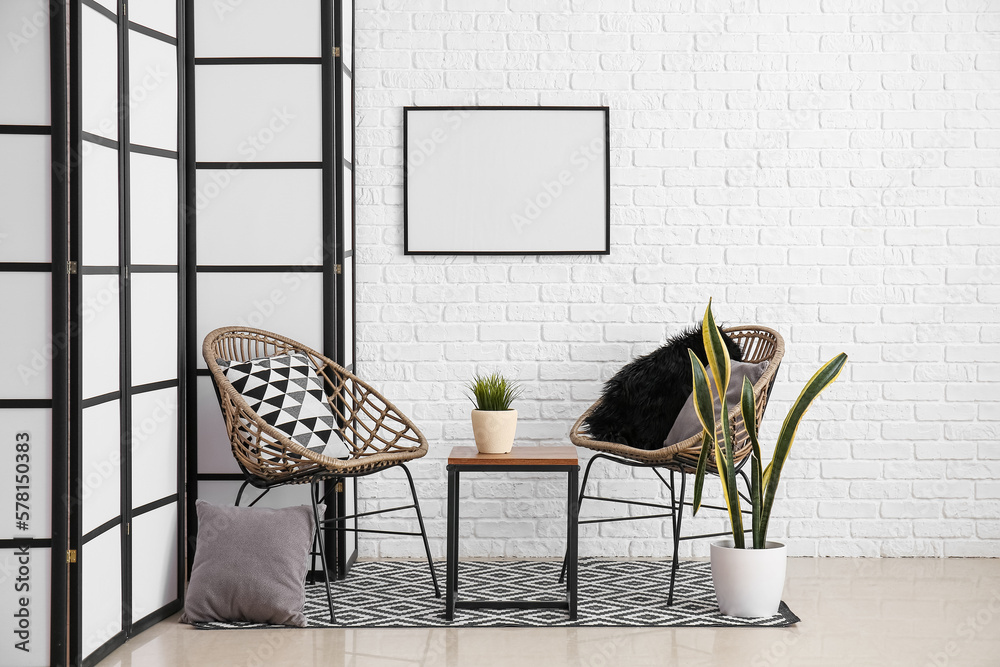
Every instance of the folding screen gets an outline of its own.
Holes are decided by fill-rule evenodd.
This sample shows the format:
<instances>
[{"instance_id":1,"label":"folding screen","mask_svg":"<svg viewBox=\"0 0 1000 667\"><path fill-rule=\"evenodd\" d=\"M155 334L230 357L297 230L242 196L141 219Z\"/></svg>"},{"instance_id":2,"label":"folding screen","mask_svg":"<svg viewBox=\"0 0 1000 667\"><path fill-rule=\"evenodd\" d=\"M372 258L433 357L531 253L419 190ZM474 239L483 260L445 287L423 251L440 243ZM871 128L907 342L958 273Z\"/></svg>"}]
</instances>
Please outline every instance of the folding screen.
<instances>
[{"instance_id":1,"label":"folding screen","mask_svg":"<svg viewBox=\"0 0 1000 667\"><path fill-rule=\"evenodd\" d=\"M0 665L94 664L126 639L180 608L183 593L188 513L201 481L208 496L232 503L235 484L227 442L219 442L218 407L204 399L205 380L197 370L203 333L220 322L269 326L306 341L353 369L353 195L353 156L350 2L262 0L216 28L204 63L210 103L214 84L228 87L219 102L233 115L223 122L206 112L205 156L195 168L194 101L194 4L228 15L243 5L156 0L75 0L40 4L34 0L0 1L0 25L12 52L0 59L0 223L0 305L8 317L0 366L0 435L9 445L8 478L0 478L0 497L8 497L12 515L0 527L0 580L12 585L0 595L1 625L14 640L0 645ZM269 43L274 56L240 55L240 34L247 32L251 43ZM345 540L337 545L341 576L356 548ZM336 512L351 511L356 490L339 493ZM322 27L308 34L301 17L311 13ZM200 264L203 300L195 300L196 259ZM277 503L303 501L287 493ZM196 214L205 222L194 238ZM232 133L256 125L256 134Z\"/></svg>"},{"instance_id":2,"label":"folding screen","mask_svg":"<svg viewBox=\"0 0 1000 667\"><path fill-rule=\"evenodd\" d=\"M71 18L71 100L70 141L76 161L71 186L71 258L77 265L71 293L74 341L71 383L71 475L74 489L70 533L76 559L71 584L71 661L93 664L131 636L178 610L183 596L183 450L180 430L185 421L181 370L186 362L182 353L183 263L184 232L180 199L184 189L181 57L178 36L179 14L175 0L148 0L130 3L128 19L124 2L73 2Z\"/></svg>"},{"instance_id":3,"label":"folding screen","mask_svg":"<svg viewBox=\"0 0 1000 667\"><path fill-rule=\"evenodd\" d=\"M4 98L0 110L0 274L0 312L4 312L3 357L0 361L0 496L7 514L0 523L0 579L5 590L0 597L0 664L32 667L59 663L65 650L66 524L66 338L67 278L66 229L51 223L65 217L65 43L64 16L59 6L47 7L32 0L6 0L0 4L0 32L5 36L4 53L0 60L0 87Z\"/></svg>"},{"instance_id":4,"label":"folding screen","mask_svg":"<svg viewBox=\"0 0 1000 667\"><path fill-rule=\"evenodd\" d=\"M353 234L353 197L339 195L352 190L353 123L350 115L353 90L344 48L336 46L342 34L352 35L351 3L327 0L261 0L222 8L216 3L189 2L188 38L193 40L193 56L187 64L194 82L193 118L194 188L189 194L189 257L193 298L188 310L191 401L188 424L189 522L194 533L193 497L232 505L243 477L230 452L215 392L201 353L201 343L209 332L220 326L237 325L274 331L302 342L345 364L353 364L353 252L348 252ZM306 488L292 487L272 491L260 504L278 506L309 502ZM352 507L355 491L350 484L331 512ZM337 551L341 574L356 551L342 543Z\"/></svg>"},{"instance_id":5,"label":"folding screen","mask_svg":"<svg viewBox=\"0 0 1000 667\"><path fill-rule=\"evenodd\" d=\"M340 65L337 69L336 92L339 112L336 119L336 147L334 162L339 170L337 185L340 203L337 214L336 237L336 253L338 265L343 269L337 274L336 293L335 334L336 360L348 370L355 371L355 267L354 244L354 93L353 64L354 32L354 0L339 0L336 4L336 19L335 34L340 55ZM343 577L357 553L358 532L350 533L346 531L340 533L337 549L339 575ZM352 479L346 492L339 495L341 502L338 510L342 516L354 514L357 509L357 488ZM350 524L357 529L357 521Z\"/></svg>"}]
</instances>

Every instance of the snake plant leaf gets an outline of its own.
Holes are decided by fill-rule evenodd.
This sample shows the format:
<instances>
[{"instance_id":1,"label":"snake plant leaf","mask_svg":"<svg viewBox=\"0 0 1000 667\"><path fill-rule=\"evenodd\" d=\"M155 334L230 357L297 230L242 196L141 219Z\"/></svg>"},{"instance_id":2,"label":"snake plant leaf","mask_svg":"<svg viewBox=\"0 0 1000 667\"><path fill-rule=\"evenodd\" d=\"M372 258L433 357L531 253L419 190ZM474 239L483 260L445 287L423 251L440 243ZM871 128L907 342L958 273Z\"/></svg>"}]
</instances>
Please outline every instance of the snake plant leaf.
<instances>
[{"instance_id":1,"label":"snake plant leaf","mask_svg":"<svg viewBox=\"0 0 1000 667\"><path fill-rule=\"evenodd\" d=\"M847 360L847 355L841 352L821 367L808 381L786 417L780 431L772 460L763 474L764 489L761 518L762 533L766 534L773 502L780 479L780 475L801 421L811 404L824 389L837 379Z\"/></svg>"},{"instance_id":2,"label":"snake plant leaf","mask_svg":"<svg viewBox=\"0 0 1000 667\"><path fill-rule=\"evenodd\" d=\"M714 440L716 430L713 395L707 379L707 372L695 353L689 349L689 357L691 362L693 382L693 390L692 395L696 412L705 432L712 434Z\"/></svg>"},{"instance_id":3,"label":"snake plant leaf","mask_svg":"<svg viewBox=\"0 0 1000 667\"><path fill-rule=\"evenodd\" d=\"M752 451L751 474L752 531L754 548L763 548L763 536L760 529L760 521L762 505L762 493L763 483L761 451L757 433L754 389L748 378L744 377L741 398L741 413Z\"/></svg>"},{"instance_id":4,"label":"snake plant leaf","mask_svg":"<svg viewBox=\"0 0 1000 667\"><path fill-rule=\"evenodd\" d=\"M692 366L693 388L692 394L695 407L706 437L714 441L714 452L728 514L733 526L734 542L737 548L743 548L742 516L735 478L735 468L732 455L732 436L727 413L726 397L724 390L720 395L721 410L720 415L727 415L721 421L722 433L717 432L717 428L712 390L707 378L707 372L701 362L693 352L689 350L689 356ZM704 482L704 470L700 477L696 477L696 487ZM723 345L723 351L728 369L728 354ZM714 375L719 375L713 370Z\"/></svg>"},{"instance_id":5,"label":"snake plant leaf","mask_svg":"<svg viewBox=\"0 0 1000 667\"><path fill-rule=\"evenodd\" d=\"M693 514L696 515L701 505L704 482L709 454L711 448L714 440L707 431L703 431L703 439L695 476L693 506Z\"/></svg>"},{"instance_id":6,"label":"snake plant leaf","mask_svg":"<svg viewBox=\"0 0 1000 667\"><path fill-rule=\"evenodd\" d=\"M757 435L755 405L755 399L753 387L748 378L744 376L741 398L741 413L745 427L754 454L760 461L761 457L761 451Z\"/></svg>"},{"instance_id":7,"label":"snake plant leaf","mask_svg":"<svg viewBox=\"0 0 1000 667\"><path fill-rule=\"evenodd\" d=\"M728 515L732 516L732 507L728 481L729 477L725 458L723 455L719 442L720 439L717 434L713 439L716 464L722 488L722 493L726 506ZM734 544L736 539L736 534L734 528Z\"/></svg>"},{"instance_id":8,"label":"snake plant leaf","mask_svg":"<svg viewBox=\"0 0 1000 667\"><path fill-rule=\"evenodd\" d=\"M720 466L720 477L724 477L725 481L724 488L734 541L735 548L741 549L745 547L741 505L736 482L736 471L734 457L734 441L725 392L721 396L721 438L717 438L717 444L721 441L724 466Z\"/></svg>"},{"instance_id":9,"label":"snake plant leaf","mask_svg":"<svg viewBox=\"0 0 1000 667\"><path fill-rule=\"evenodd\" d=\"M731 374L731 366L729 354L711 310L711 299L703 317L702 332L704 345L709 363L712 370L718 395L724 400Z\"/></svg>"},{"instance_id":10,"label":"snake plant leaf","mask_svg":"<svg viewBox=\"0 0 1000 667\"><path fill-rule=\"evenodd\" d=\"M762 509L762 476L761 463L760 459L752 455L751 458L751 485L752 525L752 540L754 549L763 549L765 544L765 536L761 527Z\"/></svg>"}]
</instances>

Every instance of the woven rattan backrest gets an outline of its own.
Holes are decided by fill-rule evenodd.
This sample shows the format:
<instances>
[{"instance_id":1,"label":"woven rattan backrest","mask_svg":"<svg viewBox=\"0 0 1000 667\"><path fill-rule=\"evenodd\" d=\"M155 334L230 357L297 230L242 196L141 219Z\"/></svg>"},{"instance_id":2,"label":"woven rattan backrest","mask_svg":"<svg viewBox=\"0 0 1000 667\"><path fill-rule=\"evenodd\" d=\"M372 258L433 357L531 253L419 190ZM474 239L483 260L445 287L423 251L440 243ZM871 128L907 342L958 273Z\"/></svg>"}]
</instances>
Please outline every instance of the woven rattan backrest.
<instances>
[{"instance_id":1,"label":"woven rattan backrest","mask_svg":"<svg viewBox=\"0 0 1000 667\"><path fill-rule=\"evenodd\" d=\"M736 327L726 329L726 333L740 346L744 362L755 363L768 362L768 366L763 375L754 386L756 420L759 424L763 418L779 365L784 353L784 343L779 334L775 331L761 327ZM730 406L730 416L733 429L734 454L739 461L748 454L751 448L740 406Z\"/></svg>"},{"instance_id":2,"label":"woven rattan backrest","mask_svg":"<svg viewBox=\"0 0 1000 667\"><path fill-rule=\"evenodd\" d=\"M702 444L701 434L675 444L655 450L643 450L616 443L593 440L584 430L584 421L600 402L599 399L580 417L571 429L570 439L576 445L646 463L671 466L691 471L696 467ZM754 363L767 361L768 365L761 378L754 384L755 398L755 410L758 424L763 418L768 400L784 351L784 342L780 335L770 328L757 326L739 326L723 329L740 347L744 361ZM730 406L730 417L735 444L734 453L735 460L741 460L749 454L751 449L739 406ZM714 452L709 458L709 469L715 473Z\"/></svg>"},{"instance_id":3,"label":"woven rattan backrest","mask_svg":"<svg viewBox=\"0 0 1000 667\"><path fill-rule=\"evenodd\" d=\"M350 449L350 459L369 459L372 465L390 463L396 455L426 447L426 441L413 423L376 390L336 363L307 346L280 335L252 328L226 327L211 332L204 341L203 354L217 388L234 456L250 474L268 479L309 474L318 465L326 467L336 466L343 459L331 459L306 449L266 423L256 414L226 378L217 360L245 361L297 351L307 356L324 383L328 402L337 417L336 432Z\"/></svg>"}]
</instances>

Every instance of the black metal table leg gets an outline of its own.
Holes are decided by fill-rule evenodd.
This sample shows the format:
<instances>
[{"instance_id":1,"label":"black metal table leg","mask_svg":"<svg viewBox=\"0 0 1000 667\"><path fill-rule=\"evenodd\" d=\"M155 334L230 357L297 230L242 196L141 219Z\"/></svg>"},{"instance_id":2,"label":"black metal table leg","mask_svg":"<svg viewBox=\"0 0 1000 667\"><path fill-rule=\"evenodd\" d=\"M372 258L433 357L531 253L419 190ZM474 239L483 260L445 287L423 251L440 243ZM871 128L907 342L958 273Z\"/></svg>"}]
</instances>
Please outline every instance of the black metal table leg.
<instances>
[{"instance_id":1,"label":"black metal table leg","mask_svg":"<svg viewBox=\"0 0 1000 667\"><path fill-rule=\"evenodd\" d=\"M458 534L457 516L458 494L458 472L453 466L448 466L448 489L446 563L446 608L445 617L447 621L453 621L455 608L455 596L457 576Z\"/></svg>"},{"instance_id":2,"label":"black metal table leg","mask_svg":"<svg viewBox=\"0 0 1000 667\"><path fill-rule=\"evenodd\" d=\"M457 593L459 589L459 572L460 566L458 545L460 540L460 501L461 473L460 469L456 468L455 473L455 497L453 510L454 514L454 532L455 536L454 559L454 567L453 590Z\"/></svg>"},{"instance_id":3,"label":"black metal table leg","mask_svg":"<svg viewBox=\"0 0 1000 667\"><path fill-rule=\"evenodd\" d=\"M579 489L579 493L577 509L577 516L581 510L583 498L585 498L587 485L592 466L599 458L606 458L601 455L595 455L589 460L584 472L582 485ZM567 562L569 553L567 548L561 568L558 582L561 584L565 579L567 567Z\"/></svg>"},{"instance_id":4,"label":"black metal table leg","mask_svg":"<svg viewBox=\"0 0 1000 667\"><path fill-rule=\"evenodd\" d=\"M445 620L454 621L456 609L559 609L568 611L571 619L577 619L578 543L578 519L580 501L578 487L579 465L575 450L569 447L555 448L515 448L508 458L509 463L502 458L483 456L470 447L455 447L446 469L448 474L446 594L445 599ZM519 472L567 473L567 570L568 578L565 600L458 600L460 522L460 480L462 471L486 473Z\"/></svg>"},{"instance_id":5,"label":"black metal table leg","mask_svg":"<svg viewBox=\"0 0 1000 667\"><path fill-rule=\"evenodd\" d=\"M579 511L578 480L579 466L569 469L568 476L568 492L567 533L568 537L567 554L567 589L569 618L573 621L577 620L578 555L578 515Z\"/></svg>"}]
</instances>

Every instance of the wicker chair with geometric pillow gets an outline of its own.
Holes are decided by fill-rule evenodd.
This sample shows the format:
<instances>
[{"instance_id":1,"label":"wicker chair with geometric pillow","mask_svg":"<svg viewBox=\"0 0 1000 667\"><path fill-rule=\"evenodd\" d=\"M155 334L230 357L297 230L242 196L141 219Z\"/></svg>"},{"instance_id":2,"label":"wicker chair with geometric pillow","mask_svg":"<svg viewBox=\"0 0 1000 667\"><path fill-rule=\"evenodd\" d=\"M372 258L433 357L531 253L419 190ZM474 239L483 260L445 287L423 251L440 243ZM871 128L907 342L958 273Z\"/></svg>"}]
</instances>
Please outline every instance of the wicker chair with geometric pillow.
<instances>
[{"instance_id":1,"label":"wicker chair with geometric pillow","mask_svg":"<svg viewBox=\"0 0 1000 667\"><path fill-rule=\"evenodd\" d=\"M673 557L667 606L672 606L680 541L731 535L727 532L685 536L681 534L683 508L693 504L685 499L687 475L696 471L703 440L701 432L675 444L656 449L642 449L615 442L607 442L592 438L586 431L585 419L601 404L600 398L573 424L569 438L575 446L598 452L590 458L584 473L579 498L579 508L585 499L666 510L661 513L632 516L578 520L579 525L670 517L673 529ZM651 469L655 475L670 491L670 504L587 495L586 490L591 468L597 460L605 460L628 467ZM762 420L785 348L783 338L775 330L762 326L736 326L722 330L739 347L743 362L755 364L768 362L767 368L753 386L756 399L755 411L758 424ZM749 480L741 469L752 451L738 402L729 412L734 444L734 463L749 492ZM710 452L706 468L710 474L718 475L714 452ZM726 510L722 506L702 504L703 509ZM680 484L676 484L675 474L680 476ZM740 491L741 496L749 503L749 498ZM669 482L662 472L669 472ZM565 562L560 581L565 573Z\"/></svg>"},{"instance_id":2,"label":"wicker chair with geometric pillow","mask_svg":"<svg viewBox=\"0 0 1000 667\"><path fill-rule=\"evenodd\" d=\"M202 352L215 384L233 454L246 477L235 504L248 484L265 491L288 484L310 484L312 503L331 619L335 617L329 572L321 532L326 526L339 530L421 536L436 596L441 597L413 479L405 464L426 454L429 444L418 428L378 391L327 357L302 344L278 334L246 327L224 327L211 332L204 341ZM355 514L327 521L320 519L318 505L323 502L322 483L332 490L341 480L377 473L395 467L401 468L407 477L413 501L411 505ZM342 524L347 519L409 509L415 510L420 532L411 532L350 529Z\"/></svg>"}]
</instances>

